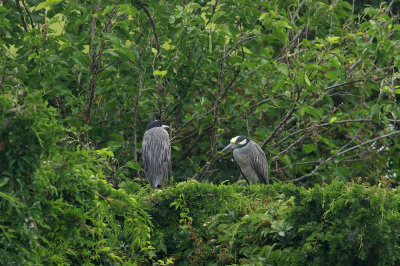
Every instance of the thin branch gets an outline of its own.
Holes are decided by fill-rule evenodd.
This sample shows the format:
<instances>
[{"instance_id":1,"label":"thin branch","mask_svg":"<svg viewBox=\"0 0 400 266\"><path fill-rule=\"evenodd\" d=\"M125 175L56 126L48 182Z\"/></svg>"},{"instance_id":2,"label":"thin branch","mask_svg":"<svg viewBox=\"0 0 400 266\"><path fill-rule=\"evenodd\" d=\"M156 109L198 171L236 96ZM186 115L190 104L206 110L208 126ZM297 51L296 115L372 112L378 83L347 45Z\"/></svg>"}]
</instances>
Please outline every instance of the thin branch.
<instances>
[{"instance_id":1,"label":"thin branch","mask_svg":"<svg viewBox=\"0 0 400 266\"><path fill-rule=\"evenodd\" d=\"M145 5L146 4L141 3L140 6L143 9L147 16L149 20L152 27L155 40L156 47L157 51L157 56L160 60L161 52L161 48L159 42L158 35L156 30L156 26L151 14Z\"/></svg>"},{"instance_id":2,"label":"thin branch","mask_svg":"<svg viewBox=\"0 0 400 266\"><path fill-rule=\"evenodd\" d=\"M189 120L185 122L181 125L175 130L175 134L185 126L189 123L194 120L197 120L204 117L205 116L209 114L214 110L211 109L206 112L196 116L194 114ZM178 142L177 140L176 142Z\"/></svg>"},{"instance_id":3,"label":"thin branch","mask_svg":"<svg viewBox=\"0 0 400 266\"><path fill-rule=\"evenodd\" d=\"M7 56L5 59L5 63L3 65L3 71L0 83L0 87L2 91L3 93L4 91L4 83L6 75L6 71L8 66L9 61L8 63L8 59Z\"/></svg>"},{"instance_id":4,"label":"thin branch","mask_svg":"<svg viewBox=\"0 0 400 266\"><path fill-rule=\"evenodd\" d=\"M89 93L88 105L86 111L86 117L84 121L84 123L90 124L91 114L91 109L94 101L95 91L97 83L98 73L98 68L100 63L101 57L101 49L98 54L95 53L94 48L94 37L95 35L97 18L92 14L92 23L91 23L89 36L90 36L89 50L89 54L91 58L90 67L89 69L92 77L93 78L88 80L90 90ZM100 10L101 2L101 0L98 0L95 8L94 11L97 12Z\"/></svg>"},{"instance_id":5,"label":"thin branch","mask_svg":"<svg viewBox=\"0 0 400 266\"><path fill-rule=\"evenodd\" d=\"M220 0L216 0L215 3L212 8L212 13L210 18L206 23L205 25L201 27L201 31L203 31L205 28L211 21L215 13L217 5L218 5L218 1Z\"/></svg>"},{"instance_id":6,"label":"thin branch","mask_svg":"<svg viewBox=\"0 0 400 266\"><path fill-rule=\"evenodd\" d=\"M279 153L272 158L272 160L274 160L278 158L279 158L279 156L287 152L288 151L295 145L302 141L306 136L307 135L304 135L302 136L297 140L290 145L284 150Z\"/></svg>"},{"instance_id":7,"label":"thin branch","mask_svg":"<svg viewBox=\"0 0 400 266\"><path fill-rule=\"evenodd\" d=\"M339 152L334 156L336 157L340 156L346 153L359 148L366 145L374 142L381 139L389 137L395 135L400 134L400 130L389 133L375 138L371 140L364 142L352 147L341 152Z\"/></svg>"},{"instance_id":8,"label":"thin branch","mask_svg":"<svg viewBox=\"0 0 400 266\"><path fill-rule=\"evenodd\" d=\"M275 147L279 146L285 141L289 138L298 134L302 132L312 130L320 127L331 126L335 125L336 124L348 123L365 122L372 122L372 119L350 119L346 120L336 121L332 123L322 123L314 125L304 128L298 130L292 133L285 137L276 144L273 146Z\"/></svg>"},{"instance_id":9,"label":"thin branch","mask_svg":"<svg viewBox=\"0 0 400 266\"><path fill-rule=\"evenodd\" d=\"M143 88L142 69L142 54L143 53L139 52L138 68L138 72L139 80L137 86L137 92L134 105L134 109L131 109L131 112L133 112L133 136L134 162L138 164L138 157L137 136L137 114L139 103L141 96L141 89ZM139 173L139 171L137 171L137 176Z\"/></svg>"},{"instance_id":10,"label":"thin branch","mask_svg":"<svg viewBox=\"0 0 400 266\"><path fill-rule=\"evenodd\" d=\"M35 27L31 14L28 7L27 6L24 0L22 0L22 2L24 6L24 8L27 13L30 20L31 26L33 30Z\"/></svg>"},{"instance_id":11,"label":"thin branch","mask_svg":"<svg viewBox=\"0 0 400 266\"><path fill-rule=\"evenodd\" d=\"M352 147L345 150L343 148L345 147L352 142L353 142L354 138L348 143L343 147L342 146L341 151L333 155L326 160L321 162L318 166L316 166L314 170L310 173L298 178L288 181L289 182L297 182L305 179L314 175L319 170L322 165L324 165L330 161L334 160L335 158L340 156L344 154L369 144L381 139L390 137L394 135L400 134L400 130L399 130L375 138L364 142Z\"/></svg>"},{"instance_id":12,"label":"thin branch","mask_svg":"<svg viewBox=\"0 0 400 266\"><path fill-rule=\"evenodd\" d=\"M167 118L172 114L179 108L177 117L180 117L181 113L182 106L182 102L186 97L188 93L190 87L194 80L196 76L197 71L201 61L201 59L204 54L204 49L200 54L198 58L194 69L193 70L191 75L185 87L183 94L176 99L177 103L174 107L169 113L166 117ZM177 121L180 121L180 119L178 120L177 118Z\"/></svg>"},{"instance_id":13,"label":"thin branch","mask_svg":"<svg viewBox=\"0 0 400 266\"><path fill-rule=\"evenodd\" d=\"M15 2L17 6L17 8L19 12L19 14L23 28L24 28L25 32L28 32L28 29L24 18L22 9L20 5L19 0L16 0Z\"/></svg>"},{"instance_id":14,"label":"thin branch","mask_svg":"<svg viewBox=\"0 0 400 266\"><path fill-rule=\"evenodd\" d=\"M237 46L246 41L249 40L256 38L256 36L251 36L251 34L249 34L244 37L238 40L235 44L229 51L230 52L225 53L223 57L224 60L225 58L229 56L231 52L237 48Z\"/></svg>"},{"instance_id":15,"label":"thin branch","mask_svg":"<svg viewBox=\"0 0 400 266\"><path fill-rule=\"evenodd\" d=\"M311 161L297 163L293 163L293 166L302 165L306 165L319 163L322 161L318 160L315 160ZM287 166L286 166L279 168L270 170L273 172L276 172L284 170L290 167Z\"/></svg>"},{"instance_id":16,"label":"thin branch","mask_svg":"<svg viewBox=\"0 0 400 266\"><path fill-rule=\"evenodd\" d=\"M304 4L306 0L302 0L297 7L297 8L291 19L291 22L294 23L294 21L298 15L300 10Z\"/></svg>"},{"instance_id":17,"label":"thin branch","mask_svg":"<svg viewBox=\"0 0 400 266\"><path fill-rule=\"evenodd\" d=\"M275 135L278 130L281 129L291 116L297 109L296 103L297 103L300 97L301 91L300 89L297 89L297 99L295 100L295 104L293 104L292 108L289 110L285 116L280 122L273 130L272 132L266 140L261 144L261 148L265 147L265 146Z\"/></svg>"}]
</instances>

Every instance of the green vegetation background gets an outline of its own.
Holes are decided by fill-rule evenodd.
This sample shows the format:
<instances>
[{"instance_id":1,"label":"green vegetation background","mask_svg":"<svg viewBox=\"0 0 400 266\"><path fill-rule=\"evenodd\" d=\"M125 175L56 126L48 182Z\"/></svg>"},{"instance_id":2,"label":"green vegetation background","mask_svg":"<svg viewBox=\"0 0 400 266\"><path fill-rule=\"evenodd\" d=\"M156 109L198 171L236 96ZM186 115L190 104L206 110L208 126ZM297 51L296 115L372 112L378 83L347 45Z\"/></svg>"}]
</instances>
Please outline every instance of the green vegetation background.
<instances>
[{"instance_id":1,"label":"green vegetation background","mask_svg":"<svg viewBox=\"0 0 400 266\"><path fill-rule=\"evenodd\" d=\"M0 13L0 264L209 264L384 265L399 263L400 255L400 196L396 189L399 181L399 105L399 3L328 1L132 1L15 1L1 1ZM157 118L169 124L173 150L173 181L163 190L156 190L151 198L141 170L141 139L147 122ZM267 155L274 185L244 185L236 181L237 169L229 157L222 158L218 152L232 136L244 134L261 144Z\"/></svg>"}]
</instances>

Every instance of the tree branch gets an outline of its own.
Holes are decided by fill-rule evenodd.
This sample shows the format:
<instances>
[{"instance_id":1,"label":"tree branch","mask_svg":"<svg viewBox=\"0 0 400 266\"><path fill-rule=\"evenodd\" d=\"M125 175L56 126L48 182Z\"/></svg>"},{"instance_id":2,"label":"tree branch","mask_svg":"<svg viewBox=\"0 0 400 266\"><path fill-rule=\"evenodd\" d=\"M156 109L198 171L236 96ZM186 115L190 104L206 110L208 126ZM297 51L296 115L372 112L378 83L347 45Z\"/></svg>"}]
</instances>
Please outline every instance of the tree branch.
<instances>
[{"instance_id":1,"label":"tree branch","mask_svg":"<svg viewBox=\"0 0 400 266\"><path fill-rule=\"evenodd\" d=\"M334 160L337 157L366 145L367 145L381 139L390 137L391 136L395 135L400 134L400 130L399 130L375 138L364 142L352 147L345 150L343 148L345 147L352 142L353 142L354 138L347 144L343 147L342 146L341 151L333 155L326 160L325 161L321 161L319 165L315 167L315 169L310 173L298 178L288 181L289 182L297 182L305 179L309 177L314 175L319 170L322 165L324 165L330 161Z\"/></svg>"}]
</instances>

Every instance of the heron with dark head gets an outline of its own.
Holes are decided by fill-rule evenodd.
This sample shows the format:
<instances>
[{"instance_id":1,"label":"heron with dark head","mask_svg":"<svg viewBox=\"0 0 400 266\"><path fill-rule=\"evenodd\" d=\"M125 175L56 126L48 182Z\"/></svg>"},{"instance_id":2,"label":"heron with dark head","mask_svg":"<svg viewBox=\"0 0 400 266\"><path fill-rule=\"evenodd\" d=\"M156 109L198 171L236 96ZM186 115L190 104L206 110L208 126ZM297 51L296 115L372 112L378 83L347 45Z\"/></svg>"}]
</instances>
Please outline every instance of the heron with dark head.
<instances>
[{"instance_id":1,"label":"heron with dark head","mask_svg":"<svg viewBox=\"0 0 400 266\"><path fill-rule=\"evenodd\" d=\"M157 120L148 123L143 139L142 146L142 150L144 162L144 170L146 177L149 181L150 185L153 189L162 187L165 181L169 181L171 174L171 148L169 136L168 132L166 130L170 126L163 125L161 121Z\"/></svg>"},{"instance_id":2,"label":"heron with dark head","mask_svg":"<svg viewBox=\"0 0 400 266\"><path fill-rule=\"evenodd\" d=\"M268 171L268 165L267 160L265 154L259 145L255 142L244 136L237 136L231 139L230 144L225 147L221 152L228 152L233 150L233 155L245 179L249 183L258 183L269 184Z\"/></svg>"}]
</instances>

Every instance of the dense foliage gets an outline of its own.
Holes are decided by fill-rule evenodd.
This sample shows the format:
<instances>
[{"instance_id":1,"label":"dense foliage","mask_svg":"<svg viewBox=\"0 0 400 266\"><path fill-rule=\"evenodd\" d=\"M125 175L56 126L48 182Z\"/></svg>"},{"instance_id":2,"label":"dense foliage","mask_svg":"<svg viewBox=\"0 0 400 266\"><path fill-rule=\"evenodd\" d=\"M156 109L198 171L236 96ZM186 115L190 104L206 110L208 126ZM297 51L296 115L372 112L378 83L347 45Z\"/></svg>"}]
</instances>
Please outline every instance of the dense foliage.
<instances>
[{"instance_id":1,"label":"dense foliage","mask_svg":"<svg viewBox=\"0 0 400 266\"><path fill-rule=\"evenodd\" d=\"M217 152L235 135L247 135L262 145L268 157L274 179L314 183L334 179L351 179L359 176L379 180L381 175L392 176L399 168L399 153L398 135L398 69L400 61L398 11L399 3L363 2L294 0L270 1L231 0L227 1L127 1L123 0L63 1L2 1L0 39L0 93L5 94L33 93L40 95L59 111L61 121L79 145L111 149L117 159L115 167L122 167L113 181L116 186L124 178L139 177L141 137L148 121L158 118L171 126L175 180L184 180L191 177L219 182L235 176L236 168L227 160L221 160Z\"/></svg>"},{"instance_id":2,"label":"dense foliage","mask_svg":"<svg viewBox=\"0 0 400 266\"><path fill-rule=\"evenodd\" d=\"M400 48L399 2L290 0L280 1L220 0L204 1L128 1L122 0L62 1L2 0L0 8L0 264L194 264L365 265L399 264L400 254L400 195L394 187L399 183L399 84ZM142 174L141 142L146 123L158 118L171 126L173 177L170 185L151 194ZM262 146L268 158L273 185L245 185L235 179L237 172L234 162L228 157L222 158L218 152L235 135L247 135Z\"/></svg>"}]
</instances>

